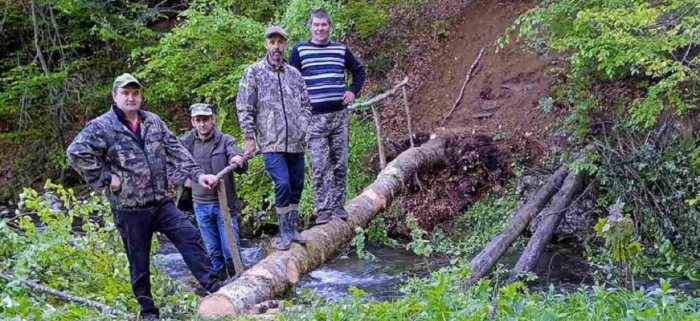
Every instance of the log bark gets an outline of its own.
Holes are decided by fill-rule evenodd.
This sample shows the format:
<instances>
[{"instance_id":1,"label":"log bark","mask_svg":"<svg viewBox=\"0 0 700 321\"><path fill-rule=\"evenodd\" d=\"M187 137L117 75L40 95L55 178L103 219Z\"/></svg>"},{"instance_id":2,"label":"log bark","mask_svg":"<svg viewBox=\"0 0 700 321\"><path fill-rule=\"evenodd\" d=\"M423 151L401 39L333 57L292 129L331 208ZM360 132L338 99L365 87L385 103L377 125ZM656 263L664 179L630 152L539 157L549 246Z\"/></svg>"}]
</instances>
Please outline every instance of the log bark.
<instances>
[{"instance_id":1,"label":"log bark","mask_svg":"<svg viewBox=\"0 0 700 321\"><path fill-rule=\"evenodd\" d=\"M446 140L432 137L430 141L419 147L409 149L392 161L379 174L375 181L361 194L345 205L349 218L345 221L335 218L328 223L301 232L308 241L306 247L293 243L289 251L276 251L245 272L240 277L217 292L203 299L199 309L199 315L207 317L225 315L235 317L254 307L254 305L281 295L287 288L299 282L303 275L320 266L333 254L336 249L352 239L355 226L366 227L372 218L396 197L404 191L406 184L416 172L445 164L446 160L445 153Z\"/></svg>"},{"instance_id":2,"label":"log bark","mask_svg":"<svg viewBox=\"0 0 700 321\"><path fill-rule=\"evenodd\" d=\"M539 257L550 240L553 234L573 200L582 190L584 186L584 181L581 173L570 172L559 191L552 198L551 205L541 213L542 219L535 232L531 237L524 251L516 264L512 275L508 281L510 283L516 281L521 274L533 270L536 266Z\"/></svg>"},{"instance_id":3,"label":"log bark","mask_svg":"<svg viewBox=\"0 0 700 321\"><path fill-rule=\"evenodd\" d=\"M527 226L532 219L544 208L552 197L559 189L566 177L568 173L566 166L562 166L546 181L521 209L517 210L507 227L494 237L478 255L471 260L470 265L472 272L467 282L464 286L465 290L478 280L485 276L489 270L506 251Z\"/></svg>"}]
</instances>

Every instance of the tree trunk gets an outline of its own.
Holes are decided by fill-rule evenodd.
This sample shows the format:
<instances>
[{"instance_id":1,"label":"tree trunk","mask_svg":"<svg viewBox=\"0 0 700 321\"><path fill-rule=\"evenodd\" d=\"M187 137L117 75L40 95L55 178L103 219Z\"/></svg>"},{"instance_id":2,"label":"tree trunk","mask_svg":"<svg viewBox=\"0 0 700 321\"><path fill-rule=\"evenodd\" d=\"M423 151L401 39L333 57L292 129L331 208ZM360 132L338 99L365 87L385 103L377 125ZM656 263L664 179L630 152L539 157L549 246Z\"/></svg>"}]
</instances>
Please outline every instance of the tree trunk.
<instances>
[{"instance_id":1,"label":"tree trunk","mask_svg":"<svg viewBox=\"0 0 700 321\"><path fill-rule=\"evenodd\" d=\"M360 195L351 200L345 207L350 216L346 222L334 217L329 223L301 232L308 241L305 247L294 243L288 251L276 251L245 272L237 279L217 292L203 299L198 313L203 316L211 316L226 315L234 317L252 308L256 304L273 298L281 294L290 286L297 284L306 273L322 265L334 252L338 248L352 239L355 227L366 227L374 216L402 192L407 182L420 170L442 165L446 162L445 152L446 140L432 138L432 140L419 147L409 149L387 165L379 174L376 180Z\"/></svg>"},{"instance_id":2,"label":"tree trunk","mask_svg":"<svg viewBox=\"0 0 700 321\"><path fill-rule=\"evenodd\" d=\"M486 275L488 271L506 251L517 238L530 222L546 205L562 184L568 173L566 166L562 166L549 178L545 184L541 187L537 191L519 211L518 209L510 222L510 225L494 237L478 255L471 260L470 265L472 272L465 286L465 290L472 284Z\"/></svg>"},{"instance_id":3,"label":"tree trunk","mask_svg":"<svg viewBox=\"0 0 700 321\"><path fill-rule=\"evenodd\" d=\"M531 237L526 247L518 261L514 269L513 274L507 283L515 282L521 273L531 271L535 268L539 257L547 244L550 240L554 232L570 205L576 195L579 195L584 185L582 174L571 172L568 175L561 188L552 199L551 205L541 213L542 219L535 232Z\"/></svg>"}]
</instances>

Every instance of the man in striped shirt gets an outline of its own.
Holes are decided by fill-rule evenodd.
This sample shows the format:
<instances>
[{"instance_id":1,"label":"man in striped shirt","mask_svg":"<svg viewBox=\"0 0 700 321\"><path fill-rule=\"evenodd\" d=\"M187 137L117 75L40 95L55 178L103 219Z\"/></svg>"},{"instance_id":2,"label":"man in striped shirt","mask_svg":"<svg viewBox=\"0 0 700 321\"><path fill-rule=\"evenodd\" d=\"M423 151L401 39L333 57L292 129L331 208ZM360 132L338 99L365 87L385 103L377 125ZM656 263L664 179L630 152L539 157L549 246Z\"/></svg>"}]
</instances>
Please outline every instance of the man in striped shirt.
<instances>
[{"instance_id":1,"label":"man in striped shirt","mask_svg":"<svg viewBox=\"0 0 700 321\"><path fill-rule=\"evenodd\" d=\"M301 41L292 49L289 64L297 68L301 72L307 87L312 107L312 116L308 141L312 165L314 198L317 212L316 224L324 224L334 216L345 220L348 215L344 208L346 200L346 183L349 130L348 107L359 93L366 77L364 67L345 44L331 41L330 36L332 25L331 18L325 10L320 9L313 12L310 19L310 26L312 37L309 41ZM348 69L352 75L352 83L346 88L345 70Z\"/></svg>"}]
</instances>

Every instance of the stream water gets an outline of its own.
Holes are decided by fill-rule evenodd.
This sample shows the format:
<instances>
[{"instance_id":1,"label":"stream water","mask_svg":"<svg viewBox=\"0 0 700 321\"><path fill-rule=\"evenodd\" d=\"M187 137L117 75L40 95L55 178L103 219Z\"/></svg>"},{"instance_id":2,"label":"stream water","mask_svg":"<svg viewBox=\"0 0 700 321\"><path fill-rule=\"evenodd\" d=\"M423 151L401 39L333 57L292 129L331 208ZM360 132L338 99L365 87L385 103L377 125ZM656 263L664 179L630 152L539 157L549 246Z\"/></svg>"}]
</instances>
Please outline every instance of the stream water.
<instances>
[{"instance_id":1,"label":"stream water","mask_svg":"<svg viewBox=\"0 0 700 321\"><path fill-rule=\"evenodd\" d=\"M375 300L390 300L401 295L400 288L402 283L411 277L424 277L443 266L449 265L449 259L438 254L426 259L402 248L393 248L375 244L369 244L366 249L377 258L373 260L360 260L351 249L341 249L335 257L320 268L307 274L293 290L292 296L298 296L308 290L330 301L336 300L346 295L351 295L349 288L353 286L365 291L368 297ZM535 271L539 279L530 285L532 291L548 291L550 285L554 286L557 292L573 291L582 285L593 284L592 270L583 256L573 249L549 247L542 255ZM181 256L171 243L161 241L161 245L156 252L154 264L177 281L192 284L191 275ZM251 266L263 259L266 254L261 241L243 239L241 243L244 265ZM680 291L700 291L700 281L672 280L673 288ZM521 252L511 248L499 262L506 268L513 268ZM659 287L659 280L637 278L636 284L652 290Z\"/></svg>"}]
</instances>

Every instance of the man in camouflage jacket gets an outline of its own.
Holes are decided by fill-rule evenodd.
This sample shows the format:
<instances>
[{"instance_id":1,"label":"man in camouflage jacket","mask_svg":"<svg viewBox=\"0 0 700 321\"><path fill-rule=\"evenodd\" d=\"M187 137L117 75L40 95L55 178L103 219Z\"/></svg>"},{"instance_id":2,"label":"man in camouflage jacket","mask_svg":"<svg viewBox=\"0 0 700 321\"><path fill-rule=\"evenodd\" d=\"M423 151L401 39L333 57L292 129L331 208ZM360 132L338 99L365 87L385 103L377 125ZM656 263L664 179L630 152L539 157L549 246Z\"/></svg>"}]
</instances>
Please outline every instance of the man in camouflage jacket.
<instances>
[{"instance_id":1,"label":"man in camouflage jacket","mask_svg":"<svg viewBox=\"0 0 700 321\"><path fill-rule=\"evenodd\" d=\"M189 177L205 188L212 188L218 182L214 175L204 174L201 168L157 115L140 109L142 98L142 86L131 74L124 74L115 79L112 96L115 103L109 111L88 123L66 150L70 164L94 189L104 188L111 204L115 222L123 240L130 267L132 289L141 307L142 316L146 320L157 319L160 315L151 295L150 272L150 253L152 237L155 232L162 232L172 241L181 253L190 270L206 291L215 292L222 286L222 282L217 280L209 258L203 246L199 232L166 195L168 183L182 184Z\"/></svg>"},{"instance_id":2,"label":"man in camouflage jacket","mask_svg":"<svg viewBox=\"0 0 700 321\"><path fill-rule=\"evenodd\" d=\"M298 210L304 183L306 138L311 114L311 107L305 84L300 72L287 64L283 57L288 44L285 31L279 27L272 26L266 31L265 40L267 55L263 60L248 67L240 83L236 104L241 129L245 137L245 155L252 156L256 151L256 138L263 154L266 168L275 183L276 210L280 228L280 240L278 250L287 250L293 241L305 245L305 240L298 232L299 215Z\"/></svg>"}]
</instances>

